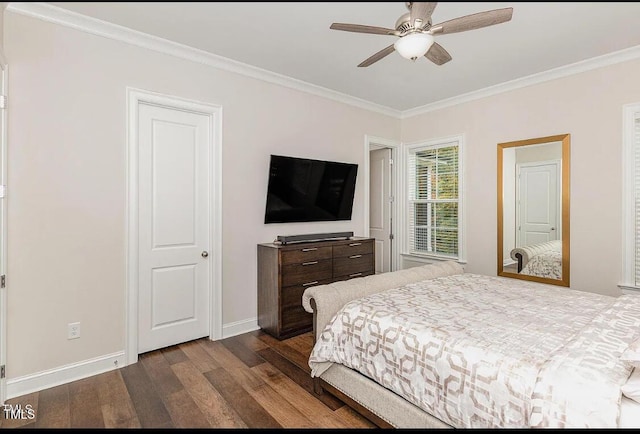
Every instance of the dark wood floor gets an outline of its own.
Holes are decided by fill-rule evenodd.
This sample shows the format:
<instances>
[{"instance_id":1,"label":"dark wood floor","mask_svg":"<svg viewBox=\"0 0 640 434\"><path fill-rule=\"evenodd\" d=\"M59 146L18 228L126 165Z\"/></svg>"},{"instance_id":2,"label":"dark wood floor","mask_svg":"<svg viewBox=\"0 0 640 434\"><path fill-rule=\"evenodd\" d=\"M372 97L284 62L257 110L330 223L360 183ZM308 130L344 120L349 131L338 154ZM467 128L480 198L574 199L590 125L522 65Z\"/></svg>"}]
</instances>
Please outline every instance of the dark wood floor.
<instances>
[{"instance_id":1,"label":"dark wood floor","mask_svg":"<svg viewBox=\"0 0 640 434\"><path fill-rule=\"evenodd\" d=\"M312 334L307 333L281 342L259 330L219 341L201 339L140 355L138 363L95 376L8 400L7 404L26 406L30 404L35 415L33 419L5 419L4 411L0 417L0 428L20 427L51 428L367 428L375 426L335 398L325 393L319 397L314 394L307 359L313 344Z\"/></svg>"}]
</instances>

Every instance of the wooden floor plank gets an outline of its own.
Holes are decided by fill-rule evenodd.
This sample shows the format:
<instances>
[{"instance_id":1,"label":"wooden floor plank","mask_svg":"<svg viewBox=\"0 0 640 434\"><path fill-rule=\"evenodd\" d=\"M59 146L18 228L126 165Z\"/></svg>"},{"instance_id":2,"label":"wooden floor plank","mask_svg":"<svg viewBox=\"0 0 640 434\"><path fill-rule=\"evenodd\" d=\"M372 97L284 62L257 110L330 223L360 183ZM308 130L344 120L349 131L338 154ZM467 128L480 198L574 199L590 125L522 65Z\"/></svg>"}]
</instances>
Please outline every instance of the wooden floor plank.
<instances>
[{"instance_id":1,"label":"wooden floor plank","mask_svg":"<svg viewBox=\"0 0 640 434\"><path fill-rule=\"evenodd\" d=\"M187 390L183 389L166 396L163 400L176 428L211 428L210 424Z\"/></svg>"},{"instance_id":2,"label":"wooden floor plank","mask_svg":"<svg viewBox=\"0 0 640 434\"><path fill-rule=\"evenodd\" d=\"M163 348L160 350L163 355L171 365L173 364L182 362L189 359L183 352L181 348L177 345L169 347Z\"/></svg>"},{"instance_id":3,"label":"wooden floor plank","mask_svg":"<svg viewBox=\"0 0 640 434\"><path fill-rule=\"evenodd\" d=\"M104 428L104 421L98 391L98 381L95 376L71 382L68 386L69 391L70 425L71 428Z\"/></svg>"},{"instance_id":4,"label":"wooden floor plank","mask_svg":"<svg viewBox=\"0 0 640 434\"><path fill-rule=\"evenodd\" d=\"M267 384L263 384L262 386L248 391L251 396L284 428L312 428L316 425L300 411L297 407L293 405L285 398Z\"/></svg>"},{"instance_id":5,"label":"wooden floor plank","mask_svg":"<svg viewBox=\"0 0 640 434\"><path fill-rule=\"evenodd\" d=\"M219 368L205 373L204 374L209 381L220 393L226 401L230 403L247 425L250 428L282 428L282 425L257 402L241 385L237 383L227 371L223 368Z\"/></svg>"},{"instance_id":6,"label":"wooden floor plank","mask_svg":"<svg viewBox=\"0 0 640 434\"><path fill-rule=\"evenodd\" d=\"M291 347L292 349L296 350L301 354L305 356L306 362L308 365L308 356L311 352L314 344L313 339L313 335L309 332L291 338L286 341L287 346Z\"/></svg>"},{"instance_id":7,"label":"wooden floor plank","mask_svg":"<svg viewBox=\"0 0 640 434\"><path fill-rule=\"evenodd\" d=\"M251 369L306 417L317 426L328 428L349 428L350 426L342 421L342 418L336 416L332 410L316 397L310 394L304 389L269 363L264 363L251 368Z\"/></svg>"},{"instance_id":8,"label":"wooden floor plank","mask_svg":"<svg viewBox=\"0 0 640 434\"><path fill-rule=\"evenodd\" d=\"M207 351L221 364L235 381L247 392L270 414L285 428L309 428L313 426L310 420L284 398L274 390L245 364L245 360L250 360L249 365L259 366L251 362L259 359L261 365L265 361L257 355L253 356L249 354L250 350L236 341L232 344L224 341L206 343Z\"/></svg>"},{"instance_id":9,"label":"wooden floor plank","mask_svg":"<svg viewBox=\"0 0 640 434\"><path fill-rule=\"evenodd\" d=\"M295 364L281 355L280 353L272 348L269 348L259 351L259 354L272 365L278 369L311 394L314 394L314 389L313 380L309 374L301 369ZM318 397L323 403L333 410L337 409L344 405L344 403L331 395L324 393Z\"/></svg>"},{"instance_id":10,"label":"wooden floor plank","mask_svg":"<svg viewBox=\"0 0 640 434\"><path fill-rule=\"evenodd\" d=\"M249 367L252 367L264 363L264 359L261 358L256 352L245 345L238 337L232 337L219 341L238 358L243 361L243 363Z\"/></svg>"},{"instance_id":11,"label":"wooden floor plank","mask_svg":"<svg viewBox=\"0 0 640 434\"><path fill-rule=\"evenodd\" d=\"M116 370L99 374L96 378L98 383L97 390L105 428L139 428L140 424L136 412L121 375L120 370Z\"/></svg>"},{"instance_id":12,"label":"wooden floor plank","mask_svg":"<svg viewBox=\"0 0 640 434\"><path fill-rule=\"evenodd\" d=\"M246 364L234 354L224 345L219 341L201 341L201 344L204 350L217 362L218 366L227 368L248 368Z\"/></svg>"},{"instance_id":13,"label":"wooden floor plank","mask_svg":"<svg viewBox=\"0 0 640 434\"><path fill-rule=\"evenodd\" d=\"M222 366L233 376L235 380L243 386L245 390L250 391L258 388L264 386L265 382L252 372L249 367L220 341L218 342L210 342L206 344L206 349L211 355ZM264 364L264 359L260 358L260 359Z\"/></svg>"},{"instance_id":14,"label":"wooden floor plank","mask_svg":"<svg viewBox=\"0 0 640 434\"><path fill-rule=\"evenodd\" d=\"M148 353L139 356L139 361L144 367L151 381L155 384L160 396L168 396L184 389L184 386L176 376L168 361L159 350Z\"/></svg>"},{"instance_id":15,"label":"wooden floor plank","mask_svg":"<svg viewBox=\"0 0 640 434\"><path fill-rule=\"evenodd\" d=\"M139 419L142 428L170 428L174 426L170 416L157 392L155 387L143 366L140 362L126 366L120 370L127 389Z\"/></svg>"},{"instance_id":16,"label":"wooden floor plank","mask_svg":"<svg viewBox=\"0 0 640 434\"><path fill-rule=\"evenodd\" d=\"M266 333L263 332L257 335L258 338L269 345L269 349L276 351L288 360L306 372L312 372L308 364L309 353L304 354L288 345L286 341L281 341L273 337Z\"/></svg>"},{"instance_id":17,"label":"wooden floor plank","mask_svg":"<svg viewBox=\"0 0 640 434\"><path fill-rule=\"evenodd\" d=\"M38 428L70 428L70 419L69 398L68 387L66 384L43 390L39 392L38 406L38 410L35 427Z\"/></svg>"},{"instance_id":18,"label":"wooden floor plank","mask_svg":"<svg viewBox=\"0 0 640 434\"><path fill-rule=\"evenodd\" d=\"M212 342L207 338L180 344L179 346L185 355L187 355L188 359L196 365L201 372L206 372L220 367L220 365L206 352L202 346L203 342Z\"/></svg>"},{"instance_id":19,"label":"wooden floor plank","mask_svg":"<svg viewBox=\"0 0 640 434\"><path fill-rule=\"evenodd\" d=\"M213 386L209 381L191 361L186 361L172 365L172 369L199 408L206 418L210 426L214 428L246 428L247 426L235 409L233 408Z\"/></svg>"},{"instance_id":20,"label":"wooden floor plank","mask_svg":"<svg viewBox=\"0 0 640 434\"><path fill-rule=\"evenodd\" d=\"M375 424L370 421L359 414L349 406L345 405L334 412L334 414L340 417L349 427L356 428L377 428Z\"/></svg>"},{"instance_id":21,"label":"wooden floor plank","mask_svg":"<svg viewBox=\"0 0 640 434\"><path fill-rule=\"evenodd\" d=\"M256 352L262 349L268 348L268 344L267 344L255 336L253 332L248 333L244 333L240 335L235 336L235 338L240 340L246 347Z\"/></svg>"}]
</instances>

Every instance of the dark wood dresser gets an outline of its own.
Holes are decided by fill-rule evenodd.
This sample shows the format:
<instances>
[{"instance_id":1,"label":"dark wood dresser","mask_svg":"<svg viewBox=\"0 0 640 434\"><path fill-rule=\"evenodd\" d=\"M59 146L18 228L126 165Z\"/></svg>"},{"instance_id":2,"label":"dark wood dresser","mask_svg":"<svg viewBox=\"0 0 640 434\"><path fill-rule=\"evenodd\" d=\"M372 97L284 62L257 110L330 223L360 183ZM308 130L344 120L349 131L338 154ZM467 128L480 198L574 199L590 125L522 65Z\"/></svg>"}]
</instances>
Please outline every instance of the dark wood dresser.
<instances>
[{"instance_id":1,"label":"dark wood dresser","mask_svg":"<svg viewBox=\"0 0 640 434\"><path fill-rule=\"evenodd\" d=\"M375 274L375 239L355 237L347 240L307 242L278 245L271 243L258 244L258 325L266 332L279 339L284 339L312 330L312 314L306 312L302 306L302 294L308 287Z\"/></svg>"}]
</instances>

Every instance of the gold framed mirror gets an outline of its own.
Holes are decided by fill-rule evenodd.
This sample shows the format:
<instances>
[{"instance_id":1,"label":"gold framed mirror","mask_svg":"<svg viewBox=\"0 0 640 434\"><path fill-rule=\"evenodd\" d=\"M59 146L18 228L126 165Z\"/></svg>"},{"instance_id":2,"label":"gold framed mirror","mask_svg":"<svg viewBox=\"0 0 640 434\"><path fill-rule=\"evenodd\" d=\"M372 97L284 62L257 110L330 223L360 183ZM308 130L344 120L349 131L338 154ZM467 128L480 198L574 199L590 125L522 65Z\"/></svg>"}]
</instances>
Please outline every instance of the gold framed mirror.
<instances>
[{"instance_id":1,"label":"gold framed mirror","mask_svg":"<svg viewBox=\"0 0 640 434\"><path fill-rule=\"evenodd\" d=\"M497 144L497 275L569 287L570 283L570 133Z\"/></svg>"}]
</instances>

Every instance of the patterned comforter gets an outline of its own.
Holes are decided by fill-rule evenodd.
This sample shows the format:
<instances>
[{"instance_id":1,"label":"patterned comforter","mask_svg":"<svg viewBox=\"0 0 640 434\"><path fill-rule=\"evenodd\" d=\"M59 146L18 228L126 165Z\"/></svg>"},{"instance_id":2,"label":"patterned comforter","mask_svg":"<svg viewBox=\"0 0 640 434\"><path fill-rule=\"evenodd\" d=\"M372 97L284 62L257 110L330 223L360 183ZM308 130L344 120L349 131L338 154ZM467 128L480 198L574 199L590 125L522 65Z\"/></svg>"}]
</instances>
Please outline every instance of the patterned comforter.
<instances>
[{"instance_id":1,"label":"patterned comforter","mask_svg":"<svg viewBox=\"0 0 640 434\"><path fill-rule=\"evenodd\" d=\"M388 290L347 303L332 319L317 340L309 360L313 376L319 376L334 363L340 363L362 373L453 427L617 427L621 390L633 367L620 359L620 355L640 333L640 297L628 295L612 297L530 282L467 273L431 279Z\"/></svg>"},{"instance_id":2,"label":"patterned comforter","mask_svg":"<svg viewBox=\"0 0 640 434\"><path fill-rule=\"evenodd\" d=\"M554 251L545 251L547 252L540 253L531 257L525 266L521 270L520 274L522 274L561 280L562 278L562 252Z\"/></svg>"}]
</instances>

